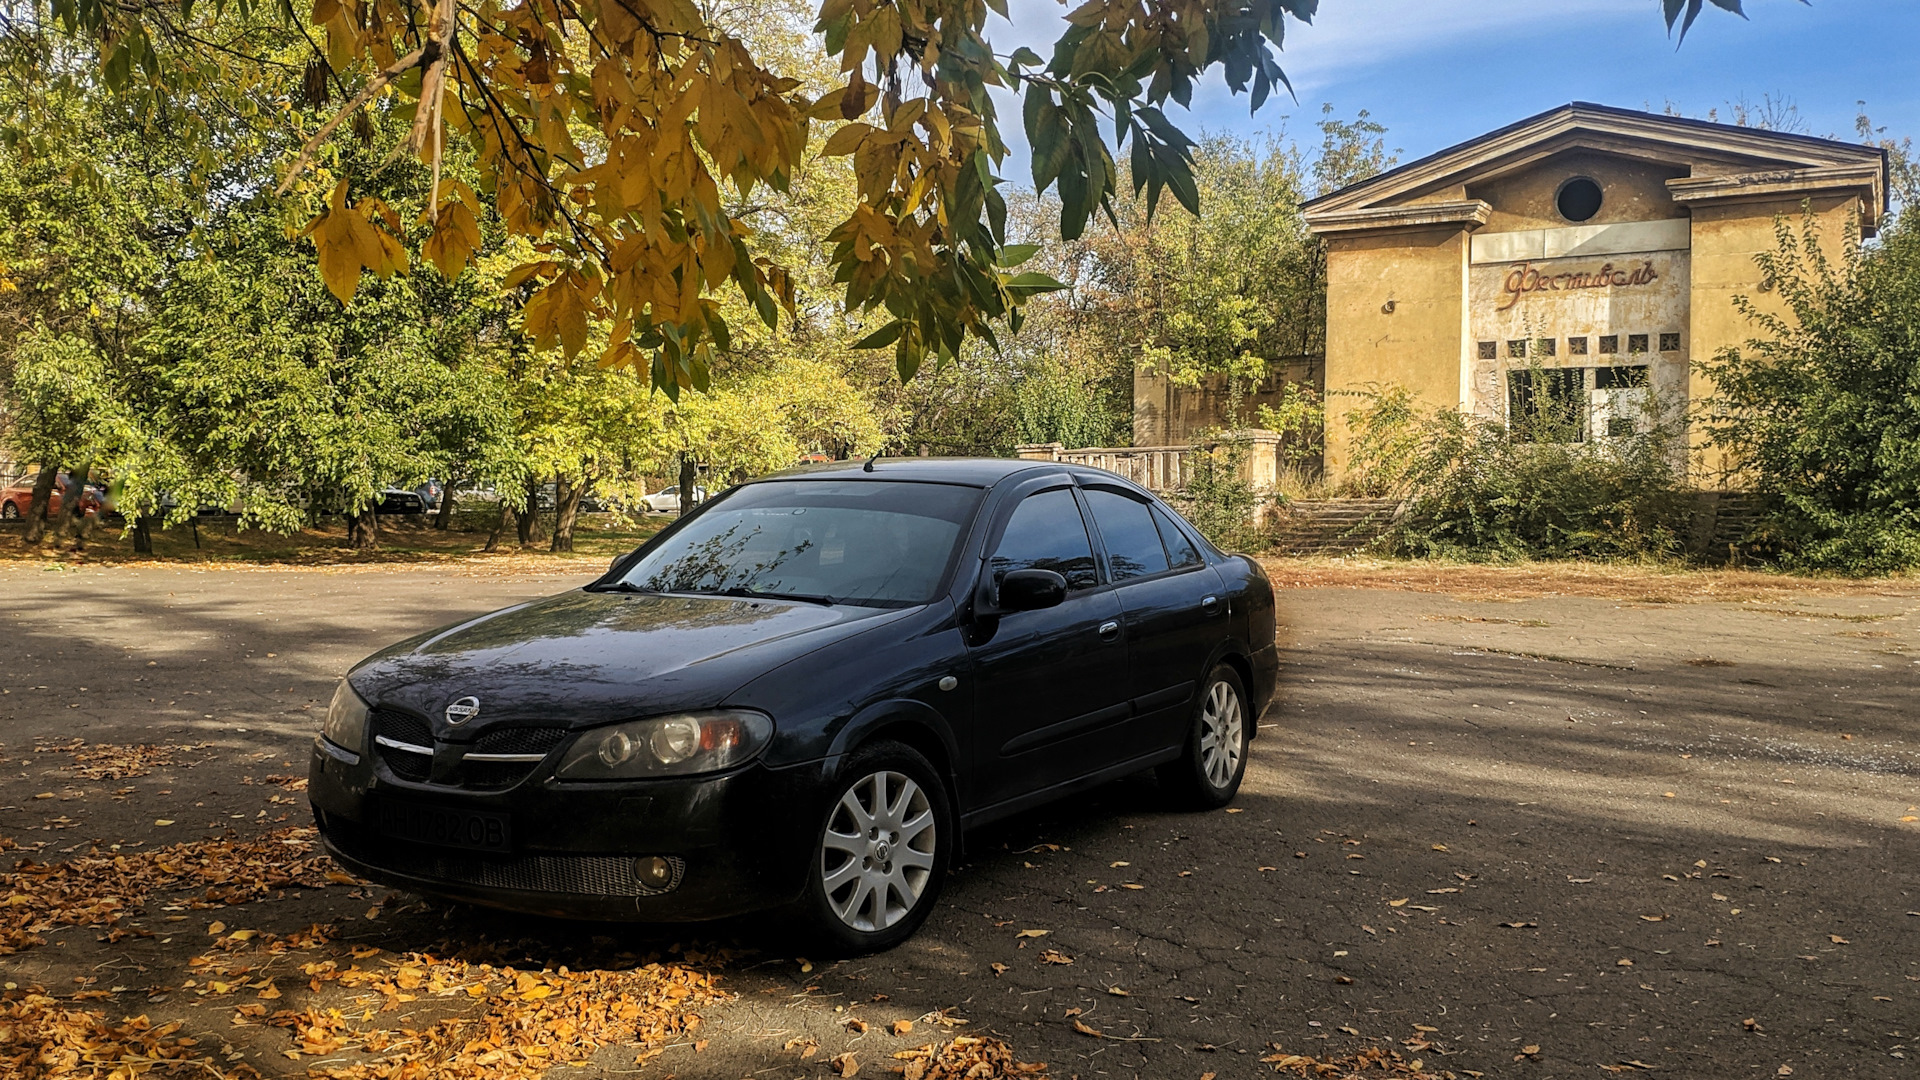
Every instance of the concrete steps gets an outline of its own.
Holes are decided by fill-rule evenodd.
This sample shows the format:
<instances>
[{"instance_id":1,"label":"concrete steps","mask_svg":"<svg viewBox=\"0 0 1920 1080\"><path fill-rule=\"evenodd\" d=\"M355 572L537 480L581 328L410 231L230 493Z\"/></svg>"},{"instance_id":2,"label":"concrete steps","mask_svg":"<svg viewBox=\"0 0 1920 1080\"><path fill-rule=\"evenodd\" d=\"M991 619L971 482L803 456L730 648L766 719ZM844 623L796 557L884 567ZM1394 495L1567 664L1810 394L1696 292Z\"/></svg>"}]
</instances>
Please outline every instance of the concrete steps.
<instances>
[{"instance_id":1,"label":"concrete steps","mask_svg":"<svg viewBox=\"0 0 1920 1080\"><path fill-rule=\"evenodd\" d=\"M1396 499L1334 499L1330 500L1297 500L1277 509L1274 519L1275 551L1283 554L1306 555L1348 555L1372 542L1390 525L1401 504Z\"/></svg>"}]
</instances>

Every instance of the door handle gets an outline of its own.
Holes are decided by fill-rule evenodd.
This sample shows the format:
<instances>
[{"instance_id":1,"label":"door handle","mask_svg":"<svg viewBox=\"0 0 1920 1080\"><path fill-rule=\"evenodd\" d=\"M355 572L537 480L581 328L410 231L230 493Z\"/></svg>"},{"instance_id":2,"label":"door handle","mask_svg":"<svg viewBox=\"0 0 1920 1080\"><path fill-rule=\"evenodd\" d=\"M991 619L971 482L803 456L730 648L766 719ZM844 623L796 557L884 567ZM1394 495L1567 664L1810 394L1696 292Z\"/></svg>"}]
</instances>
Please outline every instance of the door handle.
<instances>
[{"instance_id":1,"label":"door handle","mask_svg":"<svg viewBox=\"0 0 1920 1080\"><path fill-rule=\"evenodd\" d=\"M1213 595L1208 595L1203 598L1201 602L1201 607L1205 615L1212 615L1218 613L1220 607L1220 603L1218 597Z\"/></svg>"},{"instance_id":2,"label":"door handle","mask_svg":"<svg viewBox=\"0 0 1920 1080\"><path fill-rule=\"evenodd\" d=\"M1117 621L1108 621L1101 624L1098 628L1098 634L1103 638L1110 639L1114 637L1119 633L1120 625Z\"/></svg>"}]
</instances>

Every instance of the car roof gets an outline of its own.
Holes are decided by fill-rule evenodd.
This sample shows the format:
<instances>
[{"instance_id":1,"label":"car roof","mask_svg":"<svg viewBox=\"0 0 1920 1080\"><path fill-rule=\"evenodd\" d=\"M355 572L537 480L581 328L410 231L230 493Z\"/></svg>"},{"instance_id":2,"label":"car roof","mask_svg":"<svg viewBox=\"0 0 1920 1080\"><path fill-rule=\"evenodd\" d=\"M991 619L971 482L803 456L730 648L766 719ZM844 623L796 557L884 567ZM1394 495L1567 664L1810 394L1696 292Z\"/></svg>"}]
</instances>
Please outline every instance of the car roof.
<instances>
[{"instance_id":1,"label":"car roof","mask_svg":"<svg viewBox=\"0 0 1920 1080\"><path fill-rule=\"evenodd\" d=\"M905 480L948 483L980 487L991 487L1012 476L1043 471L1066 472L1088 479L1128 481L1106 471L1049 460L946 457L884 457L868 462L864 458L804 465L758 478L754 482L779 479Z\"/></svg>"}]
</instances>

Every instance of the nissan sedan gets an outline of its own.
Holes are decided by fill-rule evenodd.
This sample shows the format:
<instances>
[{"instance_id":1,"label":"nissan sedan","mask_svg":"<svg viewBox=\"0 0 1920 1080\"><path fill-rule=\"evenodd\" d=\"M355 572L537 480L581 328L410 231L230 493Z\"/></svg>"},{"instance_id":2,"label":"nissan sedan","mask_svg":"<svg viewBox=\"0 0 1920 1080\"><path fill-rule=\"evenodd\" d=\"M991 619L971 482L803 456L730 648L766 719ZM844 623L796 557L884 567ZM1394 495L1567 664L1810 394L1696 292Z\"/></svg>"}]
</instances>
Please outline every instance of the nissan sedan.
<instances>
[{"instance_id":1,"label":"nissan sedan","mask_svg":"<svg viewBox=\"0 0 1920 1080\"><path fill-rule=\"evenodd\" d=\"M1189 807L1219 807L1234 798L1277 668L1273 590L1257 562L1220 552L1151 493L1113 474L1051 461L904 459L809 466L734 487L660 533L583 589L494 612L403 641L357 664L337 689L312 755L310 800L333 856L362 876L421 893L525 912L605 920L677 921L776 909L830 950L864 952L904 941L927 915L968 829L1145 769Z\"/></svg>"}]
</instances>

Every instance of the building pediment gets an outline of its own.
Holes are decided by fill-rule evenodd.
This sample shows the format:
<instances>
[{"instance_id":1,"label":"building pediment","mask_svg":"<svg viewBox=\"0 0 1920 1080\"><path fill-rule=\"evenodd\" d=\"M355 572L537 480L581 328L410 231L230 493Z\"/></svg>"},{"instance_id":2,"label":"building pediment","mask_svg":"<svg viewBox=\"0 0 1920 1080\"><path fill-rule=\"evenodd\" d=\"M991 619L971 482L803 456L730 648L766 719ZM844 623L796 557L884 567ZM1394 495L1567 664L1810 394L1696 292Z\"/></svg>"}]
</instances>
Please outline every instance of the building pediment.
<instances>
[{"instance_id":1,"label":"building pediment","mask_svg":"<svg viewBox=\"0 0 1920 1080\"><path fill-rule=\"evenodd\" d=\"M1575 157L1611 159L1660 179L1672 214L1685 214L1683 207L1719 200L1785 199L1851 193L1860 196L1863 232L1870 235L1888 204L1886 153L1877 147L1576 102L1538 115L1427 156L1306 203L1305 219L1316 234L1348 234L1391 228L1450 226L1472 230L1487 224L1499 207L1487 193L1506 181Z\"/></svg>"}]
</instances>

